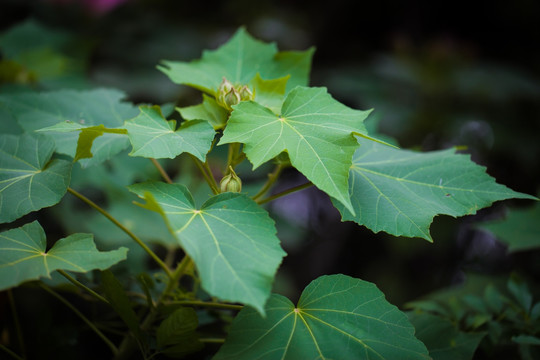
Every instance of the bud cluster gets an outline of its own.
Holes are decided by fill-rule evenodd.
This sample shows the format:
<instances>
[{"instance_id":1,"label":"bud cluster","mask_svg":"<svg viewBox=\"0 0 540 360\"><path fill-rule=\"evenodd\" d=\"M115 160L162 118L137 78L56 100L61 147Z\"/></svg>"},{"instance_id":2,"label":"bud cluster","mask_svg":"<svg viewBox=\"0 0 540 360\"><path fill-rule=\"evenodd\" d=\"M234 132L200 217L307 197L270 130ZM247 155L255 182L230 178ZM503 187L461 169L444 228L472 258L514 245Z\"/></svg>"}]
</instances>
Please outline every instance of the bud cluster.
<instances>
[{"instance_id":1,"label":"bud cluster","mask_svg":"<svg viewBox=\"0 0 540 360\"><path fill-rule=\"evenodd\" d=\"M228 110L232 112L232 106L237 104L242 101L253 100L254 96L253 92L246 85L240 86L235 86L224 77L223 80L219 87L216 95L216 99L219 104Z\"/></svg>"}]
</instances>

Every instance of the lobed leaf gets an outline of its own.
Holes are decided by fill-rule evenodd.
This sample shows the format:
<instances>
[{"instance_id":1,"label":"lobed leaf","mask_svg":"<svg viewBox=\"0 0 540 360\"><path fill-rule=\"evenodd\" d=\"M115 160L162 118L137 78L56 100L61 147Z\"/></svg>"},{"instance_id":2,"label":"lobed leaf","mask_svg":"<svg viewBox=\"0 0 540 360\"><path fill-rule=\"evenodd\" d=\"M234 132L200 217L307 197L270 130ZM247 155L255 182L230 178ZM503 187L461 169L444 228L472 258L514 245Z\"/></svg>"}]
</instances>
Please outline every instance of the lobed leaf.
<instances>
[{"instance_id":1,"label":"lobed leaf","mask_svg":"<svg viewBox=\"0 0 540 360\"><path fill-rule=\"evenodd\" d=\"M71 162L59 159L51 159L54 152L54 141L41 135L34 135L24 134L20 136L12 135L0 135L0 223L10 222L30 212L54 205L60 201L66 192L69 185L72 166Z\"/></svg>"},{"instance_id":2,"label":"lobed leaf","mask_svg":"<svg viewBox=\"0 0 540 360\"><path fill-rule=\"evenodd\" d=\"M536 199L532 196L517 192L497 183L486 173L484 168L473 163L467 155L456 154L454 149L425 153L421 153L396 149L359 138L360 146L354 156L349 179L349 192L355 215L335 200L334 205L340 210L344 221L354 221L376 232L383 231L396 236L419 237L432 242L429 227L435 215L443 214L455 217L472 214L496 201L512 198Z\"/></svg>"},{"instance_id":3,"label":"lobed leaf","mask_svg":"<svg viewBox=\"0 0 540 360\"><path fill-rule=\"evenodd\" d=\"M235 106L219 144L238 142L245 144L244 151L255 168L283 152L287 152L293 166L301 172L320 189L341 202L350 212L354 213L349 197L348 180L353 155L358 145L353 133L367 135L363 122L370 112L351 109L333 99L324 88L307 88L297 87L288 94L278 115L265 107L253 102L243 102Z\"/></svg>"},{"instance_id":4,"label":"lobed leaf","mask_svg":"<svg viewBox=\"0 0 540 360\"><path fill-rule=\"evenodd\" d=\"M50 272L57 270L64 270L84 273L96 269L104 270L126 258L127 248L122 248L106 252L101 252L96 249L92 235L77 233L57 241L50 250L46 251L46 236L44 230L36 220L21 227L0 233L0 290L8 289L30 280L34 280L44 277L50 278Z\"/></svg>"},{"instance_id":5,"label":"lobed leaf","mask_svg":"<svg viewBox=\"0 0 540 360\"><path fill-rule=\"evenodd\" d=\"M219 49L211 51L204 51L201 59L188 62L163 61L163 66L158 66L158 69L165 73L174 83L187 85L198 89L209 94L214 95L223 78L224 77L235 85L248 84L258 72L264 79L275 79L290 75L291 89L298 85L307 87L313 49L301 52L283 52L279 53L274 43L267 44L253 38L244 28L240 28L226 44L222 45Z\"/></svg>"},{"instance_id":6,"label":"lobed leaf","mask_svg":"<svg viewBox=\"0 0 540 360\"><path fill-rule=\"evenodd\" d=\"M197 105L181 108L177 108L177 110L185 120L204 120L209 122L215 130L222 129L224 128L228 118L228 111L217 103L215 99L203 93L203 102Z\"/></svg>"},{"instance_id":7,"label":"lobed leaf","mask_svg":"<svg viewBox=\"0 0 540 360\"><path fill-rule=\"evenodd\" d=\"M0 95L0 104L7 108L26 132L30 132L68 121L88 127L101 125L109 129L119 128L123 126L124 120L137 116L137 110L133 105L121 101L126 95L118 90L102 89L85 91L65 90L45 92L29 92L4 95ZM129 140L122 135L106 133L95 140L93 144L93 158L80 161L83 166L87 166L99 163L112 157L129 146ZM56 145L56 152L76 157L79 132L63 133L48 132L47 136L53 139Z\"/></svg>"},{"instance_id":8,"label":"lobed leaf","mask_svg":"<svg viewBox=\"0 0 540 360\"><path fill-rule=\"evenodd\" d=\"M429 359L425 346L414 337L414 329L405 315L384 299L384 295L373 284L343 275L331 275L321 277L311 282L304 290L296 307L285 297L273 294L265 308L266 318L249 308L244 308L234 320L228 338L213 360L273 359L288 360L307 359Z\"/></svg>"},{"instance_id":9,"label":"lobed leaf","mask_svg":"<svg viewBox=\"0 0 540 360\"><path fill-rule=\"evenodd\" d=\"M187 188L180 184L167 184L160 182L148 182L129 186L130 190L146 200L144 207L162 214L170 229L189 256L194 260L202 282L202 286L207 292L224 300L244 303L252 306L260 312L264 312L264 304L269 296L275 273L285 254L280 246L273 220L269 217L268 213L246 195L237 193L223 193L211 198L199 209L195 207L193 199Z\"/></svg>"},{"instance_id":10,"label":"lobed leaf","mask_svg":"<svg viewBox=\"0 0 540 360\"><path fill-rule=\"evenodd\" d=\"M133 119L126 121L125 124L128 136L133 146L130 156L139 156L151 158L174 158L184 152L188 152L204 162L206 158L207 153L210 149L215 133L212 127L205 121L188 121L183 123L177 131L175 132L176 122L172 121L167 121L163 116L159 106L141 106L139 115Z\"/></svg>"}]
</instances>

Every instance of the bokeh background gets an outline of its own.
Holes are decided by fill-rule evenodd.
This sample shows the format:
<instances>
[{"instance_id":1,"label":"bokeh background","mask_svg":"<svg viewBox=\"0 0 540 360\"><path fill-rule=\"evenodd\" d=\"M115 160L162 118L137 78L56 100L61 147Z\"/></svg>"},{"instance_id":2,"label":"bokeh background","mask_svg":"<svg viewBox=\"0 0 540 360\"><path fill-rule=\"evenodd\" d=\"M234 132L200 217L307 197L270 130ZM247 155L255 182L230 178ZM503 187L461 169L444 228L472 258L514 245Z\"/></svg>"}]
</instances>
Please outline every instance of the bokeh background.
<instances>
[{"instance_id":1,"label":"bokeh background","mask_svg":"<svg viewBox=\"0 0 540 360\"><path fill-rule=\"evenodd\" d=\"M28 27L28 35L12 40L21 47L45 43L36 72L48 75L40 80L45 89L111 87L125 91L133 103L191 105L199 102L201 94L173 83L155 68L162 59L186 61L199 58L202 50L215 48L223 43L242 25L258 39L276 42L281 50L303 50L315 45L311 86L326 86L335 98L353 108L375 110L368 124L375 131L396 139L403 148L425 151L461 146L499 182L515 190L538 195L540 179L540 2L532 0L477 2L388 1L358 2L339 0L325 1L246 1L86 0L1 0L0 33L22 23ZM431 231L434 243L373 233L352 223L343 223L327 197L315 189L309 189L272 203L269 209L277 222L279 235L288 254L276 279L275 290L294 299L310 281L323 274L342 273L376 283L390 301L398 306L437 290L461 283L472 273L498 277L517 271L533 283L540 281L540 253L536 251L512 253L490 233L478 229L478 224L488 220L503 218L508 208L525 208L533 204L527 201L507 201L465 218L436 217ZM287 171L275 191L303 183L304 179L294 171ZM39 25L57 31L53 37L35 30Z\"/></svg>"}]
</instances>

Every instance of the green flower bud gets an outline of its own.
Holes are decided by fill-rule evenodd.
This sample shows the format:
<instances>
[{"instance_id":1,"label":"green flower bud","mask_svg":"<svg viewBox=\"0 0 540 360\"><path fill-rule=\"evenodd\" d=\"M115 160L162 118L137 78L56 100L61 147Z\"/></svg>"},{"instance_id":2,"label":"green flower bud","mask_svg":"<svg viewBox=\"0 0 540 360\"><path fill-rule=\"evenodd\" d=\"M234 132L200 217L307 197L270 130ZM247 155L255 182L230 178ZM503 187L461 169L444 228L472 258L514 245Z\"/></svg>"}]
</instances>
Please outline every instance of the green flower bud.
<instances>
[{"instance_id":1,"label":"green flower bud","mask_svg":"<svg viewBox=\"0 0 540 360\"><path fill-rule=\"evenodd\" d=\"M241 101L253 100L254 96L251 90L245 85L239 90L238 94L239 93Z\"/></svg>"},{"instance_id":2,"label":"green flower bud","mask_svg":"<svg viewBox=\"0 0 540 360\"><path fill-rule=\"evenodd\" d=\"M232 106L238 104L241 100L240 96L234 87L224 96L224 101L223 101L227 109L232 110Z\"/></svg>"},{"instance_id":3,"label":"green flower bud","mask_svg":"<svg viewBox=\"0 0 540 360\"><path fill-rule=\"evenodd\" d=\"M241 192L242 186L242 182L241 180L234 171L232 167L230 165L229 169L229 173L221 179L220 184L221 192Z\"/></svg>"}]
</instances>

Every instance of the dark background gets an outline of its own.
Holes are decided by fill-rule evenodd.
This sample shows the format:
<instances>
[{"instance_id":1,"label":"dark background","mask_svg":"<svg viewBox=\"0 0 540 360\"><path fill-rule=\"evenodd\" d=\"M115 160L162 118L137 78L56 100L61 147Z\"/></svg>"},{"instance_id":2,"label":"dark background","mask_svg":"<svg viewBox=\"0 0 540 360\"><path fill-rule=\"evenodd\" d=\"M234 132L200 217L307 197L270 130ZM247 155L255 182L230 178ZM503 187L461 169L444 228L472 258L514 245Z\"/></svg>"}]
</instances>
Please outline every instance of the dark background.
<instances>
[{"instance_id":1,"label":"dark background","mask_svg":"<svg viewBox=\"0 0 540 360\"><path fill-rule=\"evenodd\" d=\"M464 145L474 161L484 166L497 181L521 192L538 195L540 172L540 148L538 138L540 127L540 2L534 0L458 2L410 1L406 2L298 1L201 1L129 0L108 9L99 8L90 1L63 0L39 1L1 0L0 31L32 18L47 26L75 34L89 56L85 71L93 86L108 86L125 90L133 102L195 104L201 98L197 93L171 83L155 66L163 59L188 61L200 57L201 50L219 47L240 26L245 26L252 35L266 41L275 41L282 50L317 48L312 66L312 86L327 86L332 95L349 106L361 109L375 108L373 119L382 133L396 138L401 147L426 151ZM323 274L343 273L376 283L390 301L398 306L433 291L463 282L469 272L504 276L516 270L537 283L540 278L540 257L538 251L508 255L506 248L491 235L474 228L478 222L502 217L507 207L523 207L532 204L527 201L506 201L466 218L437 217L431 229L434 244L418 239L397 238L372 232L352 223L342 223L327 197L313 188L274 203L269 209L277 220L279 235L288 254L276 280L276 290L294 299L310 281ZM305 182L300 175L289 170L277 190Z\"/></svg>"}]
</instances>

